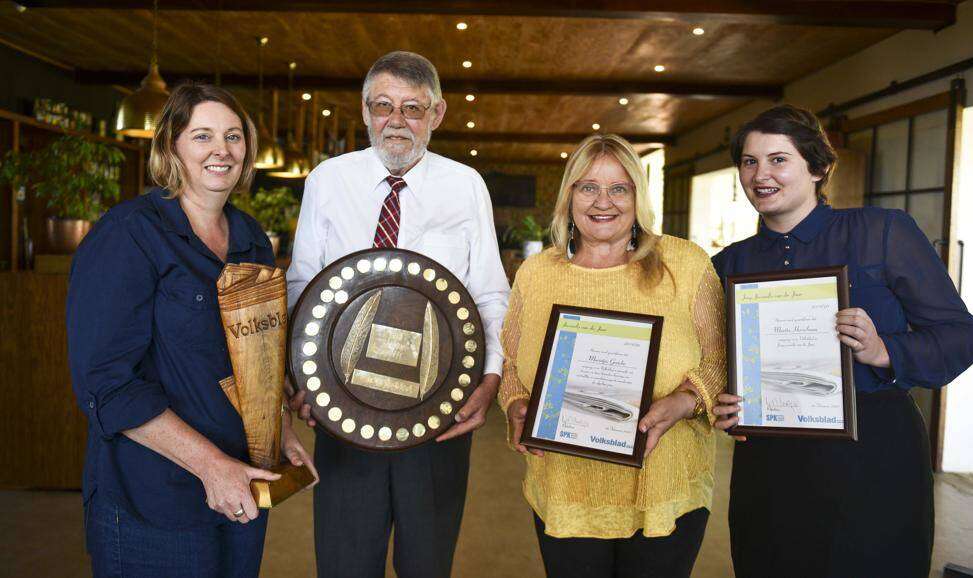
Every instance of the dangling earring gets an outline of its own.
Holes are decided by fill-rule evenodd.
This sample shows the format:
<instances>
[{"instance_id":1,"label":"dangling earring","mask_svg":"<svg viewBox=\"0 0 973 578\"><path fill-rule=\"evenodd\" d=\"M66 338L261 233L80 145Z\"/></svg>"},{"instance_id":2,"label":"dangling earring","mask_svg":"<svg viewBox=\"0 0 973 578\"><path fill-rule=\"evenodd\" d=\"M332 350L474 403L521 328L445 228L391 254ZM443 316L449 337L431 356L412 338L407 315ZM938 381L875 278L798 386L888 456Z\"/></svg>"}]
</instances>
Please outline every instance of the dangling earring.
<instances>
[{"instance_id":1,"label":"dangling earring","mask_svg":"<svg viewBox=\"0 0 973 578\"><path fill-rule=\"evenodd\" d=\"M632 225L632 232L630 242L626 250L630 252L633 251L637 248L638 244L638 223Z\"/></svg>"},{"instance_id":2,"label":"dangling earring","mask_svg":"<svg viewBox=\"0 0 973 578\"><path fill-rule=\"evenodd\" d=\"M575 245L574 239L575 225L572 220L569 221L568 230L567 257L569 260L573 259L576 250Z\"/></svg>"}]
</instances>

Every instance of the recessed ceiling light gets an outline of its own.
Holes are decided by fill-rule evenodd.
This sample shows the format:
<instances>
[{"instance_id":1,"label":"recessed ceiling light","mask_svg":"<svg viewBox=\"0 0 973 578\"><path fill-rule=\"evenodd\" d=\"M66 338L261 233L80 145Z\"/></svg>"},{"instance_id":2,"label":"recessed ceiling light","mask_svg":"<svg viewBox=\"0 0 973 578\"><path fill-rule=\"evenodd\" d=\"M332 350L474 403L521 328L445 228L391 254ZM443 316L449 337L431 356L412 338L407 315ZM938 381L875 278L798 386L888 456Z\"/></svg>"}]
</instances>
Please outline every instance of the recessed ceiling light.
<instances>
[{"instance_id":1,"label":"recessed ceiling light","mask_svg":"<svg viewBox=\"0 0 973 578\"><path fill-rule=\"evenodd\" d=\"M568 153L566 152L561 152L560 154L560 158L565 159L568 157Z\"/></svg>"},{"instance_id":2,"label":"recessed ceiling light","mask_svg":"<svg viewBox=\"0 0 973 578\"><path fill-rule=\"evenodd\" d=\"M310 93L303 93L302 95L302 99L306 101L307 101L311 100L312 96Z\"/></svg>"},{"instance_id":3,"label":"recessed ceiling light","mask_svg":"<svg viewBox=\"0 0 973 578\"><path fill-rule=\"evenodd\" d=\"M667 68L663 65L657 65L654 67L654 71L657 72L664 72L666 69Z\"/></svg>"},{"instance_id":4,"label":"recessed ceiling light","mask_svg":"<svg viewBox=\"0 0 973 578\"><path fill-rule=\"evenodd\" d=\"M474 121L470 121L466 123L467 128L471 129L475 128L475 123Z\"/></svg>"},{"instance_id":5,"label":"recessed ceiling light","mask_svg":"<svg viewBox=\"0 0 973 578\"><path fill-rule=\"evenodd\" d=\"M692 30L692 34L699 36L704 35L705 31L702 27L697 27Z\"/></svg>"},{"instance_id":6,"label":"recessed ceiling light","mask_svg":"<svg viewBox=\"0 0 973 578\"><path fill-rule=\"evenodd\" d=\"M265 45L269 42L269 38L267 37L260 37L259 41L261 45Z\"/></svg>"},{"instance_id":7,"label":"recessed ceiling light","mask_svg":"<svg viewBox=\"0 0 973 578\"><path fill-rule=\"evenodd\" d=\"M297 65L297 63L295 62L290 62L289 64L289 68L292 69L296 69Z\"/></svg>"},{"instance_id":8,"label":"recessed ceiling light","mask_svg":"<svg viewBox=\"0 0 973 578\"><path fill-rule=\"evenodd\" d=\"M467 60L462 62L462 66L465 68L471 68L472 66L472 62Z\"/></svg>"},{"instance_id":9,"label":"recessed ceiling light","mask_svg":"<svg viewBox=\"0 0 973 578\"><path fill-rule=\"evenodd\" d=\"M621 98L619 98L618 103L623 106L626 106L629 102L629 100L627 98L623 97Z\"/></svg>"},{"instance_id":10,"label":"recessed ceiling light","mask_svg":"<svg viewBox=\"0 0 973 578\"><path fill-rule=\"evenodd\" d=\"M473 102L475 99L476 98L474 94L467 94L465 98L467 102Z\"/></svg>"},{"instance_id":11,"label":"recessed ceiling light","mask_svg":"<svg viewBox=\"0 0 973 578\"><path fill-rule=\"evenodd\" d=\"M466 22L458 22L456 25L456 29L459 30L465 30L469 27L468 26Z\"/></svg>"},{"instance_id":12,"label":"recessed ceiling light","mask_svg":"<svg viewBox=\"0 0 973 578\"><path fill-rule=\"evenodd\" d=\"M323 109L322 111L322 115L326 117L328 117L332 114L331 113L330 109Z\"/></svg>"},{"instance_id":13,"label":"recessed ceiling light","mask_svg":"<svg viewBox=\"0 0 973 578\"><path fill-rule=\"evenodd\" d=\"M601 125L597 123L593 123L592 125L592 129L596 131L598 131L601 127Z\"/></svg>"},{"instance_id":14,"label":"recessed ceiling light","mask_svg":"<svg viewBox=\"0 0 973 578\"><path fill-rule=\"evenodd\" d=\"M16 3L14 5L18 13L22 13L26 11L27 7L23 5Z\"/></svg>"},{"instance_id":15,"label":"recessed ceiling light","mask_svg":"<svg viewBox=\"0 0 973 578\"><path fill-rule=\"evenodd\" d=\"M477 156L478 152L476 149L471 149L469 152L470 156Z\"/></svg>"}]
</instances>

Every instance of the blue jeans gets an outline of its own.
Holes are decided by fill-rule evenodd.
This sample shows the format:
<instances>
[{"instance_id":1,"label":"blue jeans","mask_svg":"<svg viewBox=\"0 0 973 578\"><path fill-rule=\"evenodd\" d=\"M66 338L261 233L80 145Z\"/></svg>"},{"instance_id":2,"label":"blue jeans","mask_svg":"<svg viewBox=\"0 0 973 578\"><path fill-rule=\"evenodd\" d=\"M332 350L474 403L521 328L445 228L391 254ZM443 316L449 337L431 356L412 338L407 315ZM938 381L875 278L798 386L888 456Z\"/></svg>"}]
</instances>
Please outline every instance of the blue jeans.
<instances>
[{"instance_id":1,"label":"blue jeans","mask_svg":"<svg viewBox=\"0 0 973 578\"><path fill-rule=\"evenodd\" d=\"M258 518L246 524L227 522L219 525L174 529L157 528L134 516L97 492L89 501L85 509L87 549L91 559L94 578L235 578L258 577L268 517L266 510Z\"/></svg>"}]
</instances>

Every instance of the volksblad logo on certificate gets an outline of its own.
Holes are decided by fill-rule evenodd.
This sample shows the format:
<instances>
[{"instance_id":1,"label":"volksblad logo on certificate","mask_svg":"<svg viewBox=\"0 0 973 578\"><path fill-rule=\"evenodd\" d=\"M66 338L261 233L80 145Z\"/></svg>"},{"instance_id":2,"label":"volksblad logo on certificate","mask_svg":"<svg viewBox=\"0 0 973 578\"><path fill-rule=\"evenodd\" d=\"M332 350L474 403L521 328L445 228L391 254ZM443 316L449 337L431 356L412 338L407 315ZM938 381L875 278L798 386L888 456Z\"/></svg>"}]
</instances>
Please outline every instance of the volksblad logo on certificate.
<instances>
[{"instance_id":1,"label":"volksblad logo on certificate","mask_svg":"<svg viewBox=\"0 0 973 578\"><path fill-rule=\"evenodd\" d=\"M529 404L521 443L531 447L641 467L646 437L637 427L639 417L646 412L651 401L663 322L661 317L555 305L552 312Z\"/></svg>"},{"instance_id":2,"label":"volksblad logo on certificate","mask_svg":"<svg viewBox=\"0 0 973 578\"><path fill-rule=\"evenodd\" d=\"M728 391L744 398L739 423L730 433L752 435L794 435L856 438L855 405L851 351L839 341L835 325L838 310L848 307L848 288L846 267L835 267L727 277L726 287L728 352Z\"/></svg>"},{"instance_id":3,"label":"volksblad logo on certificate","mask_svg":"<svg viewBox=\"0 0 973 578\"><path fill-rule=\"evenodd\" d=\"M401 249L372 249L351 254L333 263L310 282L293 311L289 337L289 369L295 386L305 390L316 422L333 436L361 447L380 450L403 449L432 440L454 423L455 414L481 379L484 356L484 334L476 306L466 289L445 267L422 255Z\"/></svg>"}]
</instances>

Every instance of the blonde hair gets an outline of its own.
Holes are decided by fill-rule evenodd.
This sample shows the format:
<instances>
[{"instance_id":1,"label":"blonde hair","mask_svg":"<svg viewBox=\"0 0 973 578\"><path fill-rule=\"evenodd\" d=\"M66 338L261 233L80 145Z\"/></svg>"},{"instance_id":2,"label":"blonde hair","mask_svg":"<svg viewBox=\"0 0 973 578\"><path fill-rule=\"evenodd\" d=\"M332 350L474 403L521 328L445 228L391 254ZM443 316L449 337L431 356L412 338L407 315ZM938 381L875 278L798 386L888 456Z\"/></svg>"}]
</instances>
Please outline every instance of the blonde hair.
<instances>
[{"instance_id":1,"label":"blonde hair","mask_svg":"<svg viewBox=\"0 0 973 578\"><path fill-rule=\"evenodd\" d=\"M616 134L594 134L583 140L568 159L555 206L551 226L551 235L554 246L566 257L570 240L569 231L574 184L586 174L596 159L608 154L620 163L635 186L635 222L638 228L637 245L630 257L630 262L639 262L646 273L646 278L653 286L662 279L665 267L656 249L661 236L652 233L654 214L648 198L648 178L637 153L629 142Z\"/></svg>"},{"instance_id":2,"label":"blonde hair","mask_svg":"<svg viewBox=\"0 0 973 578\"><path fill-rule=\"evenodd\" d=\"M246 150L240 177L233 192L245 191L249 189L255 176L255 161L257 149L257 131L251 119L232 93L220 87L204 84L188 83L179 86L172 92L164 107L152 141L150 158L148 165L150 175L154 182L169 191L169 198L175 198L180 195L187 179L185 168L176 151L176 140L188 125L195 107L203 102L215 102L225 105L241 119Z\"/></svg>"}]
</instances>

